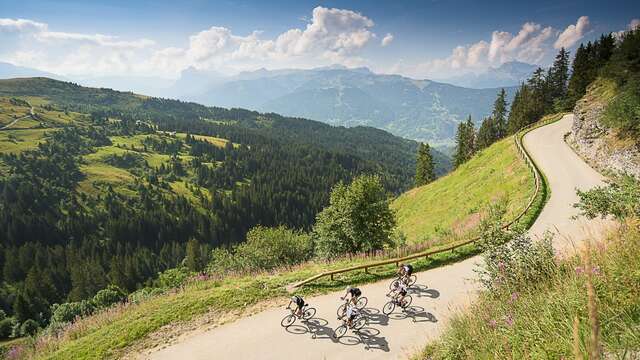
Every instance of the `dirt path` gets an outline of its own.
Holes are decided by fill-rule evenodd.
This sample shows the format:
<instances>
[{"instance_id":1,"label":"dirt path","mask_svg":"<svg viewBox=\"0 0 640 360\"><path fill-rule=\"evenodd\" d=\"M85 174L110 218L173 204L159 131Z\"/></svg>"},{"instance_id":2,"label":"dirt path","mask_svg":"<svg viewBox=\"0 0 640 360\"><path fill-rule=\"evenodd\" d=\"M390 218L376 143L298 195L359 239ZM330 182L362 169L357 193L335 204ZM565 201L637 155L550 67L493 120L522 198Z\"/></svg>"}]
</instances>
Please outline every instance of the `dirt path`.
<instances>
[{"instance_id":1,"label":"dirt path","mask_svg":"<svg viewBox=\"0 0 640 360\"><path fill-rule=\"evenodd\" d=\"M466 305L475 298L478 286L474 281L473 265L479 261L478 256L458 263L426 271L418 274L417 288L412 289L413 304L407 313L395 312L388 317L381 314L380 310L386 301L389 280L362 286L363 295L369 298L368 312L371 324L359 335L349 332L339 341L332 339L333 328L337 327L336 310L341 294L335 293L307 299L310 304L318 310L315 320L307 324L297 323L286 330L279 325L286 312L282 309L274 308L206 332L189 335L176 344L141 356L146 359L356 359L392 359L405 358L420 348L430 339L436 338L443 329L451 315ZM571 129L572 115L567 115L561 121L535 130L525 136L524 144L547 177L552 191L550 200L531 230L532 236L541 236L547 228L561 233L555 240L555 248L565 250L571 248L573 242L579 242L590 234L603 229L604 223L570 219L577 212L571 205L577 201L575 189L587 189L602 183L603 178L583 162L564 142L563 135Z\"/></svg>"}]
</instances>

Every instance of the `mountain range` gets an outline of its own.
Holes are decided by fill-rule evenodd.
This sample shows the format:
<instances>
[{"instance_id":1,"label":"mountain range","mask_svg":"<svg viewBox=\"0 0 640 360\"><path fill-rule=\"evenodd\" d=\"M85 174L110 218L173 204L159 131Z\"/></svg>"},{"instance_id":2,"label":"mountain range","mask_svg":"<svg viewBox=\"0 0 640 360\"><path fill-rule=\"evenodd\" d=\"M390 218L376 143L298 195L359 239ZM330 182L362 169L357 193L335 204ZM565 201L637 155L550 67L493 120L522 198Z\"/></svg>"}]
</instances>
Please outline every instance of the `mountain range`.
<instances>
[{"instance_id":1,"label":"mountain range","mask_svg":"<svg viewBox=\"0 0 640 360\"><path fill-rule=\"evenodd\" d=\"M444 82L459 86L480 89L484 88L507 87L516 86L525 81L531 76L538 66L526 63L515 61L511 61L503 64L498 67L491 67L479 73L468 73L458 76L439 79Z\"/></svg>"},{"instance_id":2,"label":"mountain range","mask_svg":"<svg viewBox=\"0 0 640 360\"><path fill-rule=\"evenodd\" d=\"M351 127L361 125L370 126L386 130L396 135L437 145L447 145L452 143L458 123L470 115L477 125L490 112L499 88L472 89L429 80L417 80L397 75L376 74L365 68L347 68L340 66L332 66L307 70L280 70L270 71L265 69L241 73L231 78L223 79L209 76L194 69L188 69L169 92L176 97L209 105L247 108L316 120L331 124ZM189 78L210 79L209 85L190 86ZM507 92L510 99L516 88L508 87Z\"/></svg>"},{"instance_id":3,"label":"mountain range","mask_svg":"<svg viewBox=\"0 0 640 360\"><path fill-rule=\"evenodd\" d=\"M457 84L466 83L467 87L429 80L418 80L398 75L378 74L366 68L348 68L337 65L312 69L291 69L271 70L263 69L226 76L213 72L191 68L185 69L177 80L140 77L116 77L77 78L71 79L85 86L105 87L157 96L192 101L213 106L246 108L263 112L272 112L288 116L312 119L338 126L370 126L388 131L396 135L415 140L428 142L433 146L452 145L457 125L470 115L478 127L484 116L489 115L499 87L471 88L483 84L505 84L509 101L515 91L515 85L528 75L533 65L513 62L466 80L461 78L449 80ZM0 62L0 78L35 76L43 76L60 79L60 76Z\"/></svg>"}]
</instances>

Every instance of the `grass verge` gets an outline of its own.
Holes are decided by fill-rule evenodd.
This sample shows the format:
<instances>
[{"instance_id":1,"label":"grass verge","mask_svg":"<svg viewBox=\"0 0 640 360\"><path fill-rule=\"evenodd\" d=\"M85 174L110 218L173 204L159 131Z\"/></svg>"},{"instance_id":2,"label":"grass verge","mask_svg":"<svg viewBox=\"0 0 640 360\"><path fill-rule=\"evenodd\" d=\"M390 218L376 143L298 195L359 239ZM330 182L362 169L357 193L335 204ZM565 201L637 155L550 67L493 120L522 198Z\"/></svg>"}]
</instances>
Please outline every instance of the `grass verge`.
<instances>
[{"instance_id":1,"label":"grass verge","mask_svg":"<svg viewBox=\"0 0 640 360\"><path fill-rule=\"evenodd\" d=\"M592 266L585 266L585 254L561 261L547 281L525 284L515 291L495 293L483 292L469 310L453 318L448 329L438 341L429 345L413 359L524 358L589 358L589 352L593 349L591 337L594 330L593 319L598 319L599 343L605 358L630 359L636 358L640 353L640 223L635 220L592 248L589 256ZM593 275L592 285L595 291L595 301L589 304L587 275L590 268ZM589 314L589 307L595 304L597 308L597 318Z\"/></svg>"}]
</instances>

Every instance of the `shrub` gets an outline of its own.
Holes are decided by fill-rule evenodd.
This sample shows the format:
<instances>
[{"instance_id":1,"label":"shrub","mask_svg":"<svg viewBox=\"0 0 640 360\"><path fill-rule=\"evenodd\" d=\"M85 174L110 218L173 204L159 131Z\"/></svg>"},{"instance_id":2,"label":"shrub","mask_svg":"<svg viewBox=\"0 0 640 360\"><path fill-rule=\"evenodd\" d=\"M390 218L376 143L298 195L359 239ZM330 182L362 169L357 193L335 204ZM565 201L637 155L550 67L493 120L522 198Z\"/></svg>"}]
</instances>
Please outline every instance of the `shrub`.
<instances>
[{"instance_id":1,"label":"shrub","mask_svg":"<svg viewBox=\"0 0 640 360\"><path fill-rule=\"evenodd\" d=\"M31 336L35 335L38 330L39 326L37 322L36 321L32 319L27 319L20 327L20 335L23 336Z\"/></svg>"},{"instance_id":2,"label":"shrub","mask_svg":"<svg viewBox=\"0 0 640 360\"><path fill-rule=\"evenodd\" d=\"M105 308L113 304L124 301L126 299L126 295L121 289L114 285L111 285L105 289L100 290L93 298L93 304L99 309Z\"/></svg>"},{"instance_id":3,"label":"shrub","mask_svg":"<svg viewBox=\"0 0 640 360\"><path fill-rule=\"evenodd\" d=\"M190 272L186 267L179 267L177 268L172 268L158 274L158 278L155 282L156 287L165 289L174 288L181 286L185 281L188 277Z\"/></svg>"},{"instance_id":4,"label":"shrub","mask_svg":"<svg viewBox=\"0 0 640 360\"><path fill-rule=\"evenodd\" d=\"M584 192L579 190L577 191L580 201L573 206L581 210L581 214L591 219L598 217L605 217L611 215L620 220L630 217L640 218L640 182L631 176L627 175L618 175L609 180L607 186L595 188Z\"/></svg>"},{"instance_id":5,"label":"shrub","mask_svg":"<svg viewBox=\"0 0 640 360\"><path fill-rule=\"evenodd\" d=\"M551 236L547 233L541 240L533 241L522 228L508 229L502 229L500 221L504 212L503 208L494 208L490 209L488 218L481 223L481 244L483 251L483 261L476 271L483 286L489 290L495 291L516 289L524 285L538 282L552 275L556 266Z\"/></svg>"},{"instance_id":6,"label":"shrub","mask_svg":"<svg viewBox=\"0 0 640 360\"><path fill-rule=\"evenodd\" d=\"M17 321L13 318L6 318L0 321L0 339L4 339L9 338L12 334L13 328L15 325Z\"/></svg>"},{"instance_id":7,"label":"shrub","mask_svg":"<svg viewBox=\"0 0 640 360\"><path fill-rule=\"evenodd\" d=\"M305 233L289 229L283 226L272 228L258 226L247 232L247 241L235 247L231 251L224 249L216 249L211 252L212 261L209 267L210 271L223 272L230 270L267 270L280 266L293 265L309 259L313 254L311 237Z\"/></svg>"},{"instance_id":8,"label":"shrub","mask_svg":"<svg viewBox=\"0 0 640 360\"><path fill-rule=\"evenodd\" d=\"M95 310L95 306L92 301L82 300L84 301L66 303L60 304L54 304L52 307L52 314L51 323L64 323L71 322L77 317L81 317L86 316L92 314Z\"/></svg>"},{"instance_id":9,"label":"shrub","mask_svg":"<svg viewBox=\"0 0 640 360\"><path fill-rule=\"evenodd\" d=\"M4 320L5 318L6 320L6 313L4 312L5 311L0 309L0 321Z\"/></svg>"}]
</instances>

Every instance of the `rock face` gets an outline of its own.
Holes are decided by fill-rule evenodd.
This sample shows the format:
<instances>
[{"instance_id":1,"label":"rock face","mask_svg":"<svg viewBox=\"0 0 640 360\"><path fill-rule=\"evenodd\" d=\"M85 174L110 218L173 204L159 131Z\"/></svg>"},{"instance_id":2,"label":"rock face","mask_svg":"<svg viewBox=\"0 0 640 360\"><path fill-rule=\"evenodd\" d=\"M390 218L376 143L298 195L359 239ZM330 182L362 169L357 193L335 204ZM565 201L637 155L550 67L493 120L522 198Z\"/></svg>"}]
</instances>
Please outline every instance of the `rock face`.
<instances>
[{"instance_id":1,"label":"rock face","mask_svg":"<svg viewBox=\"0 0 640 360\"><path fill-rule=\"evenodd\" d=\"M574 109L574 121L571 133L567 139L569 143L579 155L585 159L589 164L600 172L609 173L618 173L625 172L640 179L640 144L630 139L622 140L611 130L602 125L600 121L608 101L603 96L599 96L598 86L597 82L589 88L586 95L578 101Z\"/></svg>"}]
</instances>

